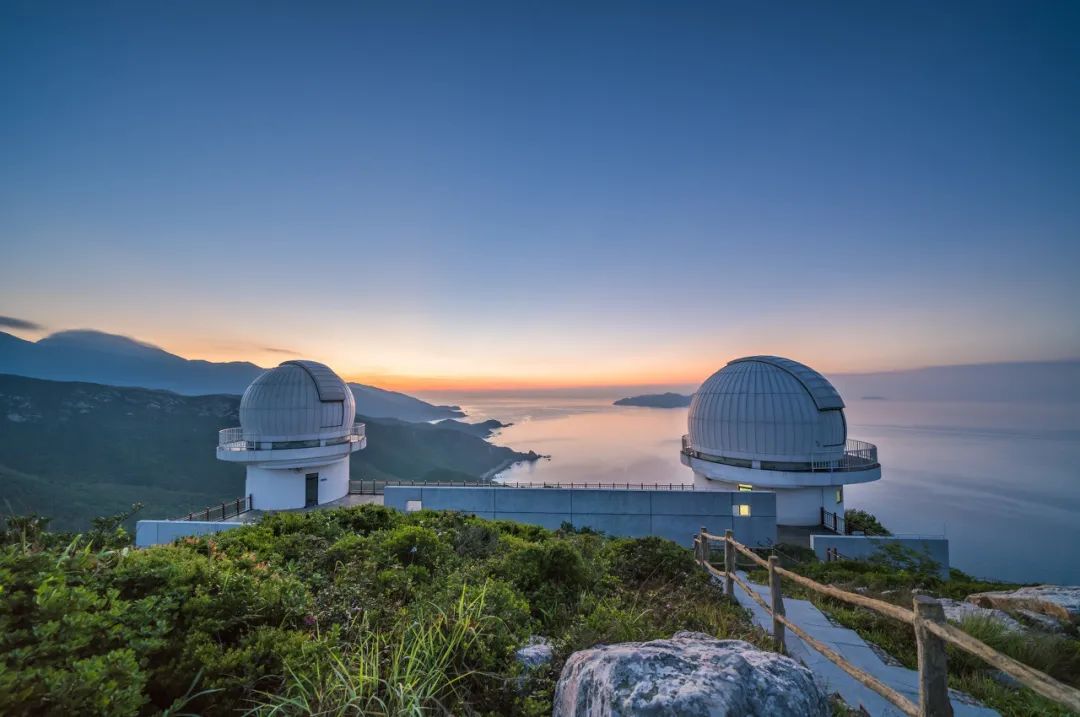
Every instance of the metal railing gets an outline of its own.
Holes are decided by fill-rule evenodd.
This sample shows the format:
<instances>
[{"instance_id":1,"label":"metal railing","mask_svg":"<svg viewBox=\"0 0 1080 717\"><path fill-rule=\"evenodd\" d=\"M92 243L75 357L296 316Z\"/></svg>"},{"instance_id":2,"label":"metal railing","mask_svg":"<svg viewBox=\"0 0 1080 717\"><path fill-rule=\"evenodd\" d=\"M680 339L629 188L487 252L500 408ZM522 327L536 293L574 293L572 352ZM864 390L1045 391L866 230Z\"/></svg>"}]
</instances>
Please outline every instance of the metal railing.
<instances>
[{"instance_id":1,"label":"metal railing","mask_svg":"<svg viewBox=\"0 0 1080 717\"><path fill-rule=\"evenodd\" d=\"M874 444L854 439L847 439L843 453L839 457L825 458L816 458L812 456L808 462L778 462L760 461L761 468L767 470L782 470L796 472L808 471L821 472L864 470L878 466L877 448ZM691 457L706 461L753 468L754 460L730 458L701 452L692 443L688 434L681 436L682 452Z\"/></svg>"},{"instance_id":2,"label":"metal railing","mask_svg":"<svg viewBox=\"0 0 1080 717\"><path fill-rule=\"evenodd\" d=\"M833 512L828 511L823 507L820 508L821 516L820 526L840 535L845 535L849 534L847 530L846 520L844 516Z\"/></svg>"},{"instance_id":3,"label":"metal railing","mask_svg":"<svg viewBox=\"0 0 1080 717\"><path fill-rule=\"evenodd\" d=\"M878 464L878 457L877 448L874 444L854 439L846 439L844 454L836 459L811 459L811 470L818 471L844 470L869 468Z\"/></svg>"},{"instance_id":4,"label":"metal railing","mask_svg":"<svg viewBox=\"0 0 1080 717\"><path fill-rule=\"evenodd\" d=\"M246 434L240 426L219 430L218 450L233 451L277 450L322 447L348 443L357 443L366 436L366 427L364 423L353 423L349 434L340 437L308 440L304 441L271 441L261 440L258 435Z\"/></svg>"},{"instance_id":5,"label":"metal railing","mask_svg":"<svg viewBox=\"0 0 1080 717\"><path fill-rule=\"evenodd\" d=\"M243 430L240 426L219 430L219 436L218 447L225 448L232 450L244 450L244 448L232 448L233 444L244 443L243 434Z\"/></svg>"},{"instance_id":6,"label":"metal railing","mask_svg":"<svg viewBox=\"0 0 1080 717\"><path fill-rule=\"evenodd\" d=\"M214 506L207 506L204 510L191 512L177 519L181 521L223 521L249 511L253 509L253 496L239 497L232 501L224 502Z\"/></svg>"},{"instance_id":7,"label":"metal railing","mask_svg":"<svg viewBox=\"0 0 1080 717\"><path fill-rule=\"evenodd\" d=\"M526 483L522 482L504 483L481 481L441 481L399 480L350 480L350 494L378 495L383 494L386 486L421 487L476 487L499 488L541 488L629 490L656 490L689 491L695 490L694 484L686 483L566 483Z\"/></svg>"},{"instance_id":8,"label":"metal railing","mask_svg":"<svg viewBox=\"0 0 1080 717\"><path fill-rule=\"evenodd\" d=\"M733 598L736 584L772 618L772 633L782 650L786 652L786 630L790 631L857 681L876 692L910 717L937 717L953 714L948 686L947 644L973 655L1008 675L1032 691L1073 711L1080 711L1080 691L1000 652L946 621L942 603L926 595L915 595L912 610L877 599L822 584L780 566L775 555L766 560L735 540L730 529L722 536L709 534L703 526L694 539L694 558L710 575L723 580L726 596ZM868 609L913 627L916 639L919 694L915 702L851 662L787 617L782 592L782 577L824 597ZM741 554L768 571L768 599L762 596L738 574L737 557ZM711 544L714 540L724 544L724 570L713 567L711 559Z\"/></svg>"}]
</instances>

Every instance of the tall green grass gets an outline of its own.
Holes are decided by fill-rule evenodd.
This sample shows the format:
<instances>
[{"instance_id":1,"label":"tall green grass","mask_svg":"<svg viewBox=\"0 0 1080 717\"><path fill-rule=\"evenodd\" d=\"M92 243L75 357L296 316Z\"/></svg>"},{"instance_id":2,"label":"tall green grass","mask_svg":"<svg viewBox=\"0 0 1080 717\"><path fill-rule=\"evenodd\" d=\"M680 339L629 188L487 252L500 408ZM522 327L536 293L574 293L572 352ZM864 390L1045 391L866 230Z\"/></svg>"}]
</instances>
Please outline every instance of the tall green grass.
<instances>
[{"instance_id":1,"label":"tall green grass","mask_svg":"<svg viewBox=\"0 0 1080 717\"><path fill-rule=\"evenodd\" d=\"M347 654L332 650L301 670L289 670L280 689L272 693L264 691L248 713L251 717L275 717L314 716L325 717L423 715L451 712L460 699L456 688L460 682L475 675L473 671L458 669L461 659L482 635L486 623L496 618L484 614L486 587L467 600L465 590L452 610L433 609L421 620L415 620L399 625L389 632L368 631L363 624L355 632L360 638L351 644Z\"/></svg>"}]
</instances>

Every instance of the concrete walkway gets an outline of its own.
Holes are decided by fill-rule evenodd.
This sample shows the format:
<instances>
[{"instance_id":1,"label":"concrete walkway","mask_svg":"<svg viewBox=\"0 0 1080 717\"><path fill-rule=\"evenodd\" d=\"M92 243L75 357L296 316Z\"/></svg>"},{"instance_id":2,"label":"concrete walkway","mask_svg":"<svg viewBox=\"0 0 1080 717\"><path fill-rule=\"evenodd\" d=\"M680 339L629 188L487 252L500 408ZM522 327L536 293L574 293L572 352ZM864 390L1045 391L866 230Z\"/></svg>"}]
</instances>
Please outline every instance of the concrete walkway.
<instances>
[{"instance_id":1,"label":"concrete walkway","mask_svg":"<svg viewBox=\"0 0 1080 717\"><path fill-rule=\"evenodd\" d=\"M814 638L824 643L843 656L853 665L872 675L918 704L918 673L898 665L890 665L854 631L837 625L809 601L785 597L784 602L787 617ZM854 708L861 706L873 717L903 717L903 713L880 695L857 681L798 637L788 629L785 640L788 654L810 668L818 682L829 694L838 693L848 705ZM955 717L990 717L999 715L996 711L977 703L967 695L950 690ZM772 617L736 584L735 595L738 603L752 612L754 622L771 633ZM751 583L745 573L740 570L739 575L769 602L769 590L768 586Z\"/></svg>"}]
</instances>

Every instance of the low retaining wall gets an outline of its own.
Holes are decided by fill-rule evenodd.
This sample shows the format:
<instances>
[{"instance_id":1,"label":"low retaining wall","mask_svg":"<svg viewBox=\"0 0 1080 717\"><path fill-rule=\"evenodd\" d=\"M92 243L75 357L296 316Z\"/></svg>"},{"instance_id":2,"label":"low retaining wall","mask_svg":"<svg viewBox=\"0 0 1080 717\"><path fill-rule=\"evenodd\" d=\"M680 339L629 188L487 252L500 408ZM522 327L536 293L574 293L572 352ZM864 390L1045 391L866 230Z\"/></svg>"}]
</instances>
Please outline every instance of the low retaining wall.
<instances>
[{"instance_id":1,"label":"low retaining wall","mask_svg":"<svg viewBox=\"0 0 1080 717\"><path fill-rule=\"evenodd\" d=\"M231 529L244 525L240 522L216 521L147 520L139 520L136 525L136 531L135 542L137 547L147 547L155 545L172 543L176 538L209 534Z\"/></svg>"},{"instance_id":2,"label":"low retaining wall","mask_svg":"<svg viewBox=\"0 0 1080 717\"><path fill-rule=\"evenodd\" d=\"M836 550L842 558L858 560L864 560L870 558L887 546L898 545L917 554L925 555L938 564L940 576L944 579L949 579L949 553L948 540L944 538L918 537L827 535L810 535L810 545L820 560L827 560L827 551Z\"/></svg>"},{"instance_id":3,"label":"low retaining wall","mask_svg":"<svg viewBox=\"0 0 1080 717\"><path fill-rule=\"evenodd\" d=\"M557 530L564 522L579 528L590 528L613 536L636 537L655 535L689 546L701 526L718 535L731 528L737 540L750 546L766 546L776 542L776 495L771 492L757 492L573 489L569 488L385 486L384 505L405 512L422 509L459 511L490 519L509 520Z\"/></svg>"}]
</instances>

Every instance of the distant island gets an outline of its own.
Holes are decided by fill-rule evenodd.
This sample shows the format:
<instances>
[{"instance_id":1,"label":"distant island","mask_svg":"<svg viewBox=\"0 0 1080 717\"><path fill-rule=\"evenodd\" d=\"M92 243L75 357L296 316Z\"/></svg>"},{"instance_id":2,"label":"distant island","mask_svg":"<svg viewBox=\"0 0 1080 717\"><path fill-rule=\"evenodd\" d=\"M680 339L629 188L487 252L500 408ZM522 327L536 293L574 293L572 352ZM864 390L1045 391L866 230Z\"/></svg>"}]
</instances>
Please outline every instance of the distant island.
<instances>
[{"instance_id":1,"label":"distant island","mask_svg":"<svg viewBox=\"0 0 1080 717\"><path fill-rule=\"evenodd\" d=\"M878 395L867 395L861 397L861 400L887 400L886 397Z\"/></svg>"},{"instance_id":2,"label":"distant island","mask_svg":"<svg viewBox=\"0 0 1080 717\"><path fill-rule=\"evenodd\" d=\"M670 392L659 394L647 394L638 396L623 398L616 400L613 405L622 406L633 406L657 408L671 408L686 407L690 405L692 396Z\"/></svg>"},{"instance_id":3,"label":"distant island","mask_svg":"<svg viewBox=\"0 0 1080 717\"><path fill-rule=\"evenodd\" d=\"M511 423L504 423L494 419L476 423L468 423L451 419L445 419L434 423L436 427L455 430L471 434L481 438L488 438L500 429L514 425Z\"/></svg>"}]
</instances>

